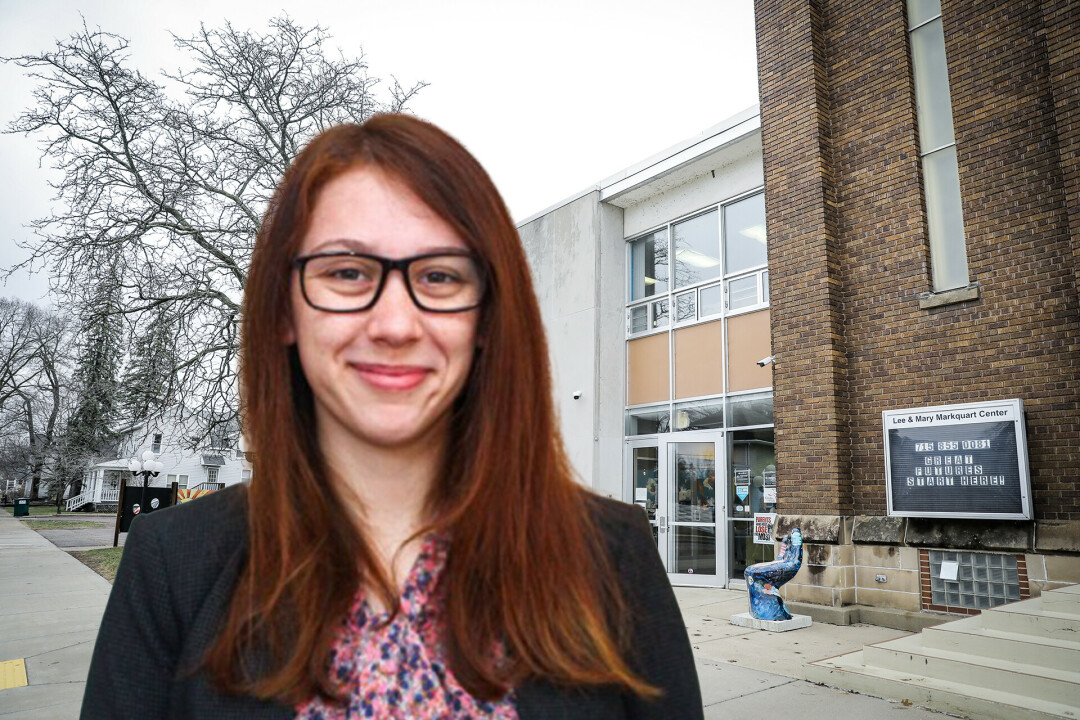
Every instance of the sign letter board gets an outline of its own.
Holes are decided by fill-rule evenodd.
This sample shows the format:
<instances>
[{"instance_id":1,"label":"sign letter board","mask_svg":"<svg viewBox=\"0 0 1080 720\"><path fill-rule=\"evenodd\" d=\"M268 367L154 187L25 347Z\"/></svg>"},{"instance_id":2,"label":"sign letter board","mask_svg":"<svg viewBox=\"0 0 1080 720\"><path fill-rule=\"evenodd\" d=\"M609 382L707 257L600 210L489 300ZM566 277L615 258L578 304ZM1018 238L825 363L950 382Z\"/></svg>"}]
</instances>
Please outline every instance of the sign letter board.
<instances>
[{"instance_id":1,"label":"sign letter board","mask_svg":"<svg viewBox=\"0 0 1080 720\"><path fill-rule=\"evenodd\" d=\"M1032 519L1031 498L1026 436L1021 399L884 411L882 415L884 435L888 508L889 515L911 517Z\"/></svg>"}]
</instances>

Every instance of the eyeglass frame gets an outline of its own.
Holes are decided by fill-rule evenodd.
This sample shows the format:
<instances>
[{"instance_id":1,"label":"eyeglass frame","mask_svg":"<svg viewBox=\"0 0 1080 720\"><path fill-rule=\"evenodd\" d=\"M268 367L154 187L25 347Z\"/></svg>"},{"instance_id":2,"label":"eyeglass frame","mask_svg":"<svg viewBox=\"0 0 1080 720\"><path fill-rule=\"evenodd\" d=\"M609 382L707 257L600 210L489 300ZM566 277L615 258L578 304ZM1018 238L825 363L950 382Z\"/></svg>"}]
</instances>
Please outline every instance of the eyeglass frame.
<instances>
[{"instance_id":1,"label":"eyeglass frame","mask_svg":"<svg viewBox=\"0 0 1080 720\"><path fill-rule=\"evenodd\" d=\"M296 257L290 263L293 268L299 271L301 293L309 307L319 311L340 314L363 312L371 309L380 299L390 274L395 269L400 271L408 294L416 307L425 312L444 314L451 314L469 311L480 307L486 298L488 286L485 269L476 254L466 251L447 251L423 254L397 259L352 251L331 251ZM305 280L305 271L307 263L311 260L325 257L354 257L374 260L382 266L379 282L369 303L361 307L352 309L332 309L316 305L308 295ZM409 266L415 261L444 256L465 257L471 259L476 265L478 277L482 286L478 301L474 304L463 308L447 309L432 309L421 304L414 291L408 271Z\"/></svg>"}]
</instances>

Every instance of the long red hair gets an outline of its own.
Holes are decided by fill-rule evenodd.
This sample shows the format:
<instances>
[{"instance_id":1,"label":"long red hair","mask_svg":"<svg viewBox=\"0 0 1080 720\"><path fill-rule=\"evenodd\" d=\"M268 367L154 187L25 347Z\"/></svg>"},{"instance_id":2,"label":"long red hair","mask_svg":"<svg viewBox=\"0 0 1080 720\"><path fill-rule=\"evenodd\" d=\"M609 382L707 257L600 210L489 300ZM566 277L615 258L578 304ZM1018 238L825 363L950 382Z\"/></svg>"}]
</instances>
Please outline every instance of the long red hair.
<instances>
[{"instance_id":1,"label":"long red hair","mask_svg":"<svg viewBox=\"0 0 1080 720\"><path fill-rule=\"evenodd\" d=\"M428 499L430 529L446 533L451 543L443 583L450 668L466 690L480 699L492 699L529 677L573 685L613 684L649 698L658 692L634 673L626 660L627 612L604 540L589 511L589 492L574 481L555 419L545 337L525 255L509 213L488 175L464 147L437 127L408 115L377 115L361 125L341 125L319 135L298 155L275 192L257 239L245 290L240 374L241 404L246 438L254 455L254 476L248 490L249 554L232 596L226 622L203 662L220 689L294 704L314 696L337 697L341 692L329 676L329 649L359 586L371 587L389 607L396 607L396 594L365 538L343 511L315 438L313 400L294 348L283 343L290 306L291 269L320 189L331 179L354 167L374 167L401 181L455 230L485 265L489 286L479 323L484 342L452 414L450 445L439 480ZM501 641L506 658L497 662L490 650ZM251 657L263 658L258 667L250 667Z\"/></svg>"}]
</instances>

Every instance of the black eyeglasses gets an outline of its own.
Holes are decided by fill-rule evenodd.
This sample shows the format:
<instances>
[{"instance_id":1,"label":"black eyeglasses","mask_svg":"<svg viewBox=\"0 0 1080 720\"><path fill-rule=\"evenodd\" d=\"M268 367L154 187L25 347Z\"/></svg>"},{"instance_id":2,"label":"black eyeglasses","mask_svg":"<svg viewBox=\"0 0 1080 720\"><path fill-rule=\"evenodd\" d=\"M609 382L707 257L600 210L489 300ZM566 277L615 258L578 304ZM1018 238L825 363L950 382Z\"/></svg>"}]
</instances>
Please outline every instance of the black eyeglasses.
<instances>
[{"instance_id":1,"label":"black eyeglasses","mask_svg":"<svg viewBox=\"0 0 1080 720\"><path fill-rule=\"evenodd\" d=\"M299 270L302 295L312 308L326 312L343 313L361 312L373 307L381 295L390 272L400 269L411 299L417 307L427 312L448 313L464 312L478 307L483 300L486 284L482 266L472 254L465 252L423 254L396 260L348 251L337 251L298 257L292 261L293 267Z\"/></svg>"}]
</instances>

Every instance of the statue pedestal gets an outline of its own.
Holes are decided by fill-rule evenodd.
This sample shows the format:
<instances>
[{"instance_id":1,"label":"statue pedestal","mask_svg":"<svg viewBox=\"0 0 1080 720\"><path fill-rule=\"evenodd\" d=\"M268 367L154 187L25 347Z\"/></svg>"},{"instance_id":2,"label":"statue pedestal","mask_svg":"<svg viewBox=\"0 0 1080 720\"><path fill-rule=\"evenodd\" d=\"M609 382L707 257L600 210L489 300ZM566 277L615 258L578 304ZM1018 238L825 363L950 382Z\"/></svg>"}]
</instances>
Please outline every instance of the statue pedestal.
<instances>
[{"instance_id":1,"label":"statue pedestal","mask_svg":"<svg viewBox=\"0 0 1080 720\"><path fill-rule=\"evenodd\" d=\"M772 632L783 632L808 627L812 624L810 616L793 614L791 620L764 620L755 618L748 612L731 615L730 620L731 624L739 626L765 630Z\"/></svg>"}]
</instances>

